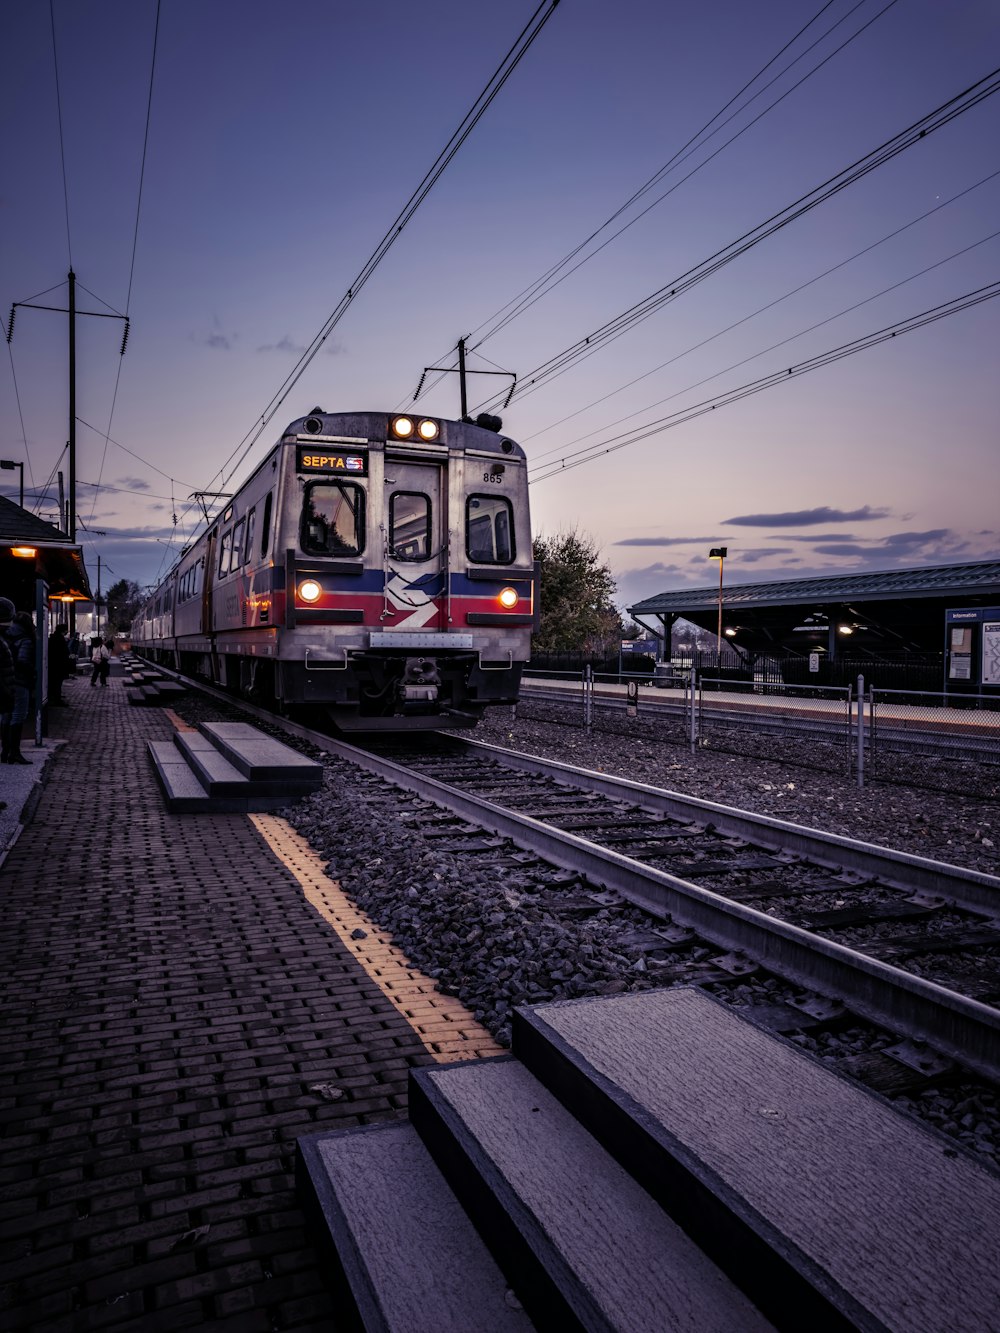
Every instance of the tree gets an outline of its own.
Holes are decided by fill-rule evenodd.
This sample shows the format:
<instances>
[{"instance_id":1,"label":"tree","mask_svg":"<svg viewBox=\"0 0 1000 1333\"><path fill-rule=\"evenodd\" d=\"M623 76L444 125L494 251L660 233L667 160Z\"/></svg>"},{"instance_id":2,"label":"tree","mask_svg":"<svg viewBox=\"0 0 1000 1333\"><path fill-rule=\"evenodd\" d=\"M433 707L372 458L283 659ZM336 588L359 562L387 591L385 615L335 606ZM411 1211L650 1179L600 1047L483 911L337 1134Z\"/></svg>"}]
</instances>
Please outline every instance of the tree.
<instances>
[{"instance_id":1,"label":"tree","mask_svg":"<svg viewBox=\"0 0 1000 1333\"><path fill-rule=\"evenodd\" d=\"M130 630L133 619L144 599L140 586L134 581L121 579L109 588L106 599L108 628L113 632Z\"/></svg>"},{"instance_id":2,"label":"tree","mask_svg":"<svg viewBox=\"0 0 1000 1333\"><path fill-rule=\"evenodd\" d=\"M615 581L608 567L602 561L593 539L575 530L553 537L537 536L533 543L533 553L541 568L540 623L533 637L533 649L538 652L604 652L621 637L621 618L612 601L615 591Z\"/></svg>"}]
</instances>

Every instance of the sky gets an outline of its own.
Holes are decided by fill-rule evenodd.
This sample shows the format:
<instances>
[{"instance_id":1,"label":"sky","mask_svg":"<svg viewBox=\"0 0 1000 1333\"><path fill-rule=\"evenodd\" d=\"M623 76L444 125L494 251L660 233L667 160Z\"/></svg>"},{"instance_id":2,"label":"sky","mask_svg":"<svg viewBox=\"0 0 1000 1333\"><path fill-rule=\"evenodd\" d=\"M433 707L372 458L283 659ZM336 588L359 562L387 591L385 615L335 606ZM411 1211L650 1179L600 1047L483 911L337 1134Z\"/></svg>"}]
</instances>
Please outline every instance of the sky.
<instances>
[{"instance_id":1,"label":"sky","mask_svg":"<svg viewBox=\"0 0 1000 1333\"><path fill-rule=\"evenodd\" d=\"M121 358L122 320L80 316L77 326L77 512L90 581L155 583L200 529L196 490L233 490L291 421L312 409L393 411L409 406L424 367L454 364L458 338L469 339L469 370L512 372L519 387L500 416L528 454L534 531L586 534L615 575L621 607L670 589L714 586L708 549L725 544L727 584L998 558L1000 300L982 301L803 374L803 364L997 283L1000 278L1000 96L989 95L793 219L786 210L984 79L1000 65L1000 6L989 0L698 0L564 0L249 451L246 447L285 382L534 14L536 2L229 0L9 0L0 47L5 126L0 153L0 313L16 302L65 306L72 265L79 309L129 315L129 340ZM67 315L22 307L0 376L0 458L25 462L26 507L57 522L57 471L68 473ZM457 375L429 376L417 411L458 417ZM673 293L614 339L600 331L654 294ZM469 376L471 407L489 406L503 379ZM17 500L17 470L0 472L0 492ZM782 381L748 397L734 391L770 376ZM533 284L577 250L547 288ZM538 370L574 347L557 375Z\"/></svg>"}]
</instances>

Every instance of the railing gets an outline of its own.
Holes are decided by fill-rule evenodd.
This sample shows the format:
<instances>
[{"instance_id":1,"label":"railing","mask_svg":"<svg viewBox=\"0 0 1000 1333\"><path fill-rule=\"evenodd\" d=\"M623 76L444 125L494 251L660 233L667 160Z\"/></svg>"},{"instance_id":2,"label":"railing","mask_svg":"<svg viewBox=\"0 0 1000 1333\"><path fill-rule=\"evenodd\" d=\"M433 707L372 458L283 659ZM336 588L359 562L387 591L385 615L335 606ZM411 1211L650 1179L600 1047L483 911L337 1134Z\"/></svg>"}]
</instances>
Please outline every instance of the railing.
<instances>
[{"instance_id":1,"label":"railing","mask_svg":"<svg viewBox=\"0 0 1000 1333\"><path fill-rule=\"evenodd\" d=\"M871 688L860 675L851 686L783 685L763 677L743 681L698 674L599 672L585 666L582 672L549 673L545 678L526 679L516 714L525 720L580 727L587 732L687 746L693 755L702 749L741 754L855 777L859 789L868 781L897 782L1000 800L1000 699Z\"/></svg>"}]
</instances>

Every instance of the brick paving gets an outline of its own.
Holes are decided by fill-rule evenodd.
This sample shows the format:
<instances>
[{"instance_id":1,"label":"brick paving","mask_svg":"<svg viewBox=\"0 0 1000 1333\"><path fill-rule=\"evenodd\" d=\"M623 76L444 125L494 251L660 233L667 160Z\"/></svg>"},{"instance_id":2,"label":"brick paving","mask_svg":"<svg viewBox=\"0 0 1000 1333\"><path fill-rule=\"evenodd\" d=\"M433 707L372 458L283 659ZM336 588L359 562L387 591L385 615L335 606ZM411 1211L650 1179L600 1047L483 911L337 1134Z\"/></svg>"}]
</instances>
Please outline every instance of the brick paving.
<instances>
[{"instance_id":1,"label":"brick paving","mask_svg":"<svg viewBox=\"0 0 1000 1333\"><path fill-rule=\"evenodd\" d=\"M407 1071L434 1058L316 910L246 816L171 815L163 807L144 741L169 739L172 725L162 710L130 707L120 678L106 689L72 686L72 707L54 713L53 733L67 738L53 762L34 816L0 870L3 929L0 939L0 1328L51 1333L102 1328L141 1333L162 1329L337 1330L338 1324L293 1194L294 1140L300 1134L394 1118L404 1113ZM309 1087L332 1083L345 1094L335 1102Z\"/></svg>"}]
</instances>

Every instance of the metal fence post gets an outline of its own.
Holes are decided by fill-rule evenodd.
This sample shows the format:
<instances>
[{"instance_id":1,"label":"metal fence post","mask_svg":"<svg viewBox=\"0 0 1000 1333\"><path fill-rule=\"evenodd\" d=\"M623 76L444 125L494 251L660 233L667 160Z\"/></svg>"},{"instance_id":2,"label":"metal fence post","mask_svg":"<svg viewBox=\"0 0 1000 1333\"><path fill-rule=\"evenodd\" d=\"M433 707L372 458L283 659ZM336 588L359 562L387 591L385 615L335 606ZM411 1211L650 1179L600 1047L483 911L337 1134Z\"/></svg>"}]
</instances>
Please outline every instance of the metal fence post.
<instances>
[{"instance_id":1,"label":"metal fence post","mask_svg":"<svg viewBox=\"0 0 1000 1333\"><path fill-rule=\"evenodd\" d=\"M583 678L584 710L584 729L589 732L592 727L593 670L592 665L588 664L584 667Z\"/></svg>"},{"instance_id":2,"label":"metal fence post","mask_svg":"<svg viewBox=\"0 0 1000 1333\"><path fill-rule=\"evenodd\" d=\"M697 739L696 704L697 683L696 678L696 668L692 665L690 676L690 750L693 755L696 751Z\"/></svg>"},{"instance_id":3,"label":"metal fence post","mask_svg":"<svg viewBox=\"0 0 1000 1333\"><path fill-rule=\"evenodd\" d=\"M865 748L865 683L863 674L857 677L857 716L858 720L857 733L857 783L859 790L864 788Z\"/></svg>"}]
</instances>

